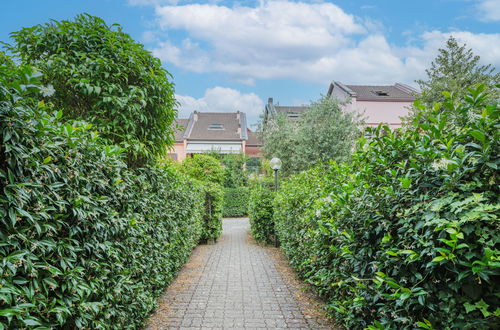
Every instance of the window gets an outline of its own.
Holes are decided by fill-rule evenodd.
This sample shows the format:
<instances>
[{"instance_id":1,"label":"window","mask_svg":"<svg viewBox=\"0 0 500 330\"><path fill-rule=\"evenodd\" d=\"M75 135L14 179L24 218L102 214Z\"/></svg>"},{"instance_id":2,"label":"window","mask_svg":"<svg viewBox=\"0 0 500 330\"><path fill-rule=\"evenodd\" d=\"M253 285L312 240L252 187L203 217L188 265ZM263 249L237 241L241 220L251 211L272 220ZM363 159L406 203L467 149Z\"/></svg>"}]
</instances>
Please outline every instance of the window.
<instances>
[{"instance_id":1,"label":"window","mask_svg":"<svg viewBox=\"0 0 500 330\"><path fill-rule=\"evenodd\" d=\"M297 118L301 115L299 113L295 113L289 112L288 115L288 117L293 118Z\"/></svg>"},{"instance_id":2,"label":"window","mask_svg":"<svg viewBox=\"0 0 500 330\"><path fill-rule=\"evenodd\" d=\"M210 124L208 128L210 130L222 130L224 129L223 124Z\"/></svg>"},{"instance_id":3,"label":"window","mask_svg":"<svg viewBox=\"0 0 500 330\"><path fill-rule=\"evenodd\" d=\"M384 91L376 90L377 91L372 91L372 93L376 94L378 96L389 96L389 94L388 93Z\"/></svg>"}]
</instances>

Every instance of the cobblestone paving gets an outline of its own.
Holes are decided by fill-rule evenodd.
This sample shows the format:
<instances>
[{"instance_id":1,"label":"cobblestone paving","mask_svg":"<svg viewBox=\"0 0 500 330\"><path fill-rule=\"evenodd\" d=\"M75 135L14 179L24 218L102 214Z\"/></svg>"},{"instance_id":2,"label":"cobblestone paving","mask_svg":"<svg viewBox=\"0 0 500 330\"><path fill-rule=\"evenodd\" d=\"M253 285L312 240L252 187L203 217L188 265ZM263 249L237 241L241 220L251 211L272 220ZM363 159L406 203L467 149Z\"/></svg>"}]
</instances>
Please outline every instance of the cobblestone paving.
<instances>
[{"instance_id":1,"label":"cobblestone paving","mask_svg":"<svg viewBox=\"0 0 500 330\"><path fill-rule=\"evenodd\" d=\"M223 234L215 245L202 245L197 247L177 278L159 300L160 306L150 319L146 329L273 329L288 328L311 329L330 329L321 319L309 315L300 301L296 299L295 288L287 284L275 266L275 262L265 249L249 241L247 234L249 227L248 219L225 219L223 225Z\"/></svg>"}]
</instances>

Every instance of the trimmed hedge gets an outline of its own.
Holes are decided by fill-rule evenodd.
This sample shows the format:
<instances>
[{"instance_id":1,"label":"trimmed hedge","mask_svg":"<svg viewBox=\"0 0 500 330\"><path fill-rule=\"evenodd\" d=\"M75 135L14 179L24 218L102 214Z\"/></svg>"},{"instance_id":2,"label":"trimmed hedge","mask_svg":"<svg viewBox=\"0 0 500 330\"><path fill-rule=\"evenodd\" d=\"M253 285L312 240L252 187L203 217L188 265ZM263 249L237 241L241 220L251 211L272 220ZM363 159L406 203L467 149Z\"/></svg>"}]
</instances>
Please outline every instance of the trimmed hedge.
<instances>
[{"instance_id":1,"label":"trimmed hedge","mask_svg":"<svg viewBox=\"0 0 500 330\"><path fill-rule=\"evenodd\" d=\"M203 222L203 194L199 185L177 174L172 168L155 166L130 170L124 163L120 148L104 144L88 123L80 122L61 122L62 114L29 97L38 91L36 74L29 68L21 67L17 78L0 76L0 260L0 328L139 328L156 304L156 298L171 281L201 237Z\"/></svg>"},{"instance_id":2,"label":"trimmed hedge","mask_svg":"<svg viewBox=\"0 0 500 330\"><path fill-rule=\"evenodd\" d=\"M273 203L275 195L274 191L270 189L270 187L264 183L263 183L256 186L251 190L249 204L249 213L252 235L258 242L269 244L273 243L275 239L275 235L273 215L274 212L273 207Z\"/></svg>"},{"instance_id":3,"label":"trimmed hedge","mask_svg":"<svg viewBox=\"0 0 500 330\"><path fill-rule=\"evenodd\" d=\"M201 182L201 186L204 193L204 203L205 209L203 217L203 226L201 240L205 241L212 240L216 240L221 235L222 229L223 204L224 200L223 190L220 185L208 182Z\"/></svg>"},{"instance_id":4,"label":"trimmed hedge","mask_svg":"<svg viewBox=\"0 0 500 330\"><path fill-rule=\"evenodd\" d=\"M248 187L238 187L236 188L224 188L224 198L223 217L244 217L248 215L249 191Z\"/></svg>"},{"instance_id":5,"label":"trimmed hedge","mask_svg":"<svg viewBox=\"0 0 500 330\"><path fill-rule=\"evenodd\" d=\"M276 198L274 220L283 251L299 274L316 288L328 301L328 308L333 317L349 329L411 329L415 328L438 329L499 329L500 264L499 185L498 181L500 128L498 104L483 104L486 96L480 87L465 98L468 103L460 105L449 103L441 105L456 116L460 124L452 127L445 115L433 110L405 130L390 131L386 126L372 130L373 139L360 141L351 165L332 163L329 169L317 168L298 175L282 185Z\"/></svg>"},{"instance_id":6,"label":"trimmed hedge","mask_svg":"<svg viewBox=\"0 0 500 330\"><path fill-rule=\"evenodd\" d=\"M224 169L220 163L215 157L205 154L196 154L191 157L186 157L179 166L181 172L198 181L203 187L205 203L204 225L202 237L203 242L211 239L216 240L220 235L222 231L222 221L223 213L224 193L222 189L222 184L224 180Z\"/></svg>"}]
</instances>

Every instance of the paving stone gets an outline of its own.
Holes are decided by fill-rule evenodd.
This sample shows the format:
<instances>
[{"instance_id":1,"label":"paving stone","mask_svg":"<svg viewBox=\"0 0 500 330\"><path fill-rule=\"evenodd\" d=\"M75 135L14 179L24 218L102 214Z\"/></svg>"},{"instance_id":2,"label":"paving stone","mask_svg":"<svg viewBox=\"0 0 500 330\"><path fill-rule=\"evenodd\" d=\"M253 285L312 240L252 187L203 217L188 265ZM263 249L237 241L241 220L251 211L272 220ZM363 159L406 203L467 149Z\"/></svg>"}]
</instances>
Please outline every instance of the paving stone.
<instances>
[{"instance_id":1,"label":"paving stone","mask_svg":"<svg viewBox=\"0 0 500 330\"><path fill-rule=\"evenodd\" d=\"M289 288L276 268L272 257L261 247L248 241L247 234L249 227L248 219L225 219L223 223L223 234L216 244L198 246L194 251L189 262L184 267L177 278L159 300L160 308L152 316L146 329L283 329L288 328L321 329L328 328L302 313L300 302L296 300L294 288Z\"/></svg>"}]
</instances>

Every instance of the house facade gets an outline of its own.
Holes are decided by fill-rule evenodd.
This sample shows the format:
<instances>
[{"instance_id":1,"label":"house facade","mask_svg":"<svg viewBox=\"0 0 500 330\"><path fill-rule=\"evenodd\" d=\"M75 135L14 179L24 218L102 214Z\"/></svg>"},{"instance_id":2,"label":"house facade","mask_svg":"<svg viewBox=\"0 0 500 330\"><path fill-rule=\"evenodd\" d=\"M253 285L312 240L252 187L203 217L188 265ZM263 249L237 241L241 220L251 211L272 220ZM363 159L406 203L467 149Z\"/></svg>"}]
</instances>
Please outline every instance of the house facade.
<instances>
[{"instance_id":1,"label":"house facade","mask_svg":"<svg viewBox=\"0 0 500 330\"><path fill-rule=\"evenodd\" d=\"M327 95L328 97L336 98L345 103L345 110L350 111L355 111L361 114L365 120L367 126L376 126L382 123L387 125L392 128L397 128L402 126L402 118L408 115L411 106L418 91L412 87L399 83L392 85L345 85L337 81L335 81L330 84Z\"/></svg>"},{"instance_id":2,"label":"house facade","mask_svg":"<svg viewBox=\"0 0 500 330\"><path fill-rule=\"evenodd\" d=\"M253 157L260 157L260 150L261 144L256 135L248 129L246 119L245 113L239 111L234 113L210 112L198 112L196 111L191 114L189 119L177 119L174 124L175 136L175 142L172 149L168 154L172 159L180 161L190 155L201 153L216 152L223 154L236 153L243 153Z\"/></svg>"}]
</instances>

